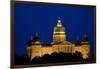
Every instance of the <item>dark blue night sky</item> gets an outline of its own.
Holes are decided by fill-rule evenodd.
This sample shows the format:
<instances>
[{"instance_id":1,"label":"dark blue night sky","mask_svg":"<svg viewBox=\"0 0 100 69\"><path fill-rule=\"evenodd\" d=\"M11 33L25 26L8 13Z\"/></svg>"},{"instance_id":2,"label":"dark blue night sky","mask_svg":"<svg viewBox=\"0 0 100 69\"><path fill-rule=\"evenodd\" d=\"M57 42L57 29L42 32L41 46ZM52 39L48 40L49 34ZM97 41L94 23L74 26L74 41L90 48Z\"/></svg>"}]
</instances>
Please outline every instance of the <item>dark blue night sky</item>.
<instances>
[{"instance_id":1,"label":"dark blue night sky","mask_svg":"<svg viewBox=\"0 0 100 69\"><path fill-rule=\"evenodd\" d=\"M94 17L95 19L94 12L94 7L84 7L80 6L82 7L76 6L57 6L41 5L24 4L19 3L21 4L15 3L14 10L14 49L16 50L14 50L17 55L22 55L26 54L26 51L27 43L30 39L32 35L34 38L35 33L38 32L40 38L42 43L51 43L52 41L53 30L55 25L57 24L57 20L59 16L60 17L62 21L62 23L65 28L67 37L67 41L69 41L73 43L75 43L77 37L79 37L79 38L81 41L85 33L86 34L87 34L90 41L91 46L91 50L93 54L94 44Z\"/></svg>"}]
</instances>

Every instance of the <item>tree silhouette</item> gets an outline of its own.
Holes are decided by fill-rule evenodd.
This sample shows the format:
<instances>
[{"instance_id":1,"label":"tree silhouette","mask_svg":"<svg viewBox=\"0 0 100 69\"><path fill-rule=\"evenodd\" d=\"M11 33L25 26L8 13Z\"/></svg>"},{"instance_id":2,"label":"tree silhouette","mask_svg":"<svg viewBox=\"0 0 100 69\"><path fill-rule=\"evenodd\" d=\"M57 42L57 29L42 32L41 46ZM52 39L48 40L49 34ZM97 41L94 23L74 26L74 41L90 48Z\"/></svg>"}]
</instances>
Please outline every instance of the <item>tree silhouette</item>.
<instances>
[{"instance_id":1,"label":"tree silhouette","mask_svg":"<svg viewBox=\"0 0 100 69\"><path fill-rule=\"evenodd\" d=\"M55 52L50 55L51 54L46 54L41 57L38 56L34 58L30 61L29 57L27 55L19 56L15 56L14 61L15 59L15 63L16 65L20 65L33 64L38 64L49 63L53 63L66 62L72 62L81 61L85 61L92 60L92 58L87 59L83 59L82 56L83 55L79 52L77 51L74 53L67 53L61 52L59 53Z\"/></svg>"}]
</instances>

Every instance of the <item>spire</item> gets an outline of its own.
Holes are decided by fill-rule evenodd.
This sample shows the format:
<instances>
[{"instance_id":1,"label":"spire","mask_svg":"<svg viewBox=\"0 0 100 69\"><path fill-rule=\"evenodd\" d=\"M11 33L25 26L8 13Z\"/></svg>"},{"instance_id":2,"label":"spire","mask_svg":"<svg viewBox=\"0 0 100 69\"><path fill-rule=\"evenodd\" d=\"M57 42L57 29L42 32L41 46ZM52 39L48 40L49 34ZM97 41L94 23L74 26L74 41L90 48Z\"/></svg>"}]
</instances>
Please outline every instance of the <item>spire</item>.
<instances>
[{"instance_id":1,"label":"spire","mask_svg":"<svg viewBox=\"0 0 100 69\"><path fill-rule=\"evenodd\" d=\"M81 46L81 40L80 42L79 37L77 37L76 40L75 45L77 46Z\"/></svg>"},{"instance_id":2,"label":"spire","mask_svg":"<svg viewBox=\"0 0 100 69\"><path fill-rule=\"evenodd\" d=\"M89 40L87 35L85 34L84 33L83 41L88 41Z\"/></svg>"},{"instance_id":3,"label":"spire","mask_svg":"<svg viewBox=\"0 0 100 69\"><path fill-rule=\"evenodd\" d=\"M32 41L33 37L33 36L31 36L30 38Z\"/></svg>"},{"instance_id":4,"label":"spire","mask_svg":"<svg viewBox=\"0 0 100 69\"><path fill-rule=\"evenodd\" d=\"M84 34L84 38L87 38L87 36L88 35Z\"/></svg>"},{"instance_id":5,"label":"spire","mask_svg":"<svg viewBox=\"0 0 100 69\"><path fill-rule=\"evenodd\" d=\"M36 31L35 36L38 37L38 33ZM33 40L33 36L31 35L30 39Z\"/></svg>"},{"instance_id":6,"label":"spire","mask_svg":"<svg viewBox=\"0 0 100 69\"><path fill-rule=\"evenodd\" d=\"M58 17L58 21L57 26L60 27L62 26L61 22L60 17Z\"/></svg>"},{"instance_id":7,"label":"spire","mask_svg":"<svg viewBox=\"0 0 100 69\"><path fill-rule=\"evenodd\" d=\"M87 35L85 34L83 38L82 44L85 45L83 44L88 45L89 44L89 40Z\"/></svg>"},{"instance_id":8,"label":"spire","mask_svg":"<svg viewBox=\"0 0 100 69\"><path fill-rule=\"evenodd\" d=\"M58 17L58 23L61 23L60 17Z\"/></svg>"},{"instance_id":9,"label":"spire","mask_svg":"<svg viewBox=\"0 0 100 69\"><path fill-rule=\"evenodd\" d=\"M38 36L38 33L36 31L35 36Z\"/></svg>"},{"instance_id":10,"label":"spire","mask_svg":"<svg viewBox=\"0 0 100 69\"><path fill-rule=\"evenodd\" d=\"M40 41L40 39L37 32L35 34L34 40L36 41Z\"/></svg>"},{"instance_id":11,"label":"spire","mask_svg":"<svg viewBox=\"0 0 100 69\"><path fill-rule=\"evenodd\" d=\"M76 41L79 41L79 37L76 37Z\"/></svg>"}]
</instances>

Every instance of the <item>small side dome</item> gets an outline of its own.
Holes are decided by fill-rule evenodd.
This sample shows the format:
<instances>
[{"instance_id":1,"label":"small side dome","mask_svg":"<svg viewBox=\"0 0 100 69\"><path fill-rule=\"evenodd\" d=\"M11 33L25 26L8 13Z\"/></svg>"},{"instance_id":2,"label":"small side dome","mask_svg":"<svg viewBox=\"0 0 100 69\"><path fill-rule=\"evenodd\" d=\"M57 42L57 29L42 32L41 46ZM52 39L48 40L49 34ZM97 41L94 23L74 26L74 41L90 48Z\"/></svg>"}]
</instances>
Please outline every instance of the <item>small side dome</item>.
<instances>
[{"instance_id":1,"label":"small side dome","mask_svg":"<svg viewBox=\"0 0 100 69\"><path fill-rule=\"evenodd\" d=\"M89 44L89 40L86 34L85 34L83 39L82 44L85 45Z\"/></svg>"},{"instance_id":2,"label":"small side dome","mask_svg":"<svg viewBox=\"0 0 100 69\"><path fill-rule=\"evenodd\" d=\"M83 43L84 42L90 41L89 40L86 34L85 34L83 39Z\"/></svg>"},{"instance_id":3,"label":"small side dome","mask_svg":"<svg viewBox=\"0 0 100 69\"><path fill-rule=\"evenodd\" d=\"M40 39L37 33L33 39L31 36L31 40L28 42L28 46L35 45L40 45L41 44Z\"/></svg>"},{"instance_id":4,"label":"small side dome","mask_svg":"<svg viewBox=\"0 0 100 69\"><path fill-rule=\"evenodd\" d=\"M75 44L75 46L81 46L82 44L80 40L78 39L80 38L77 38Z\"/></svg>"}]
</instances>

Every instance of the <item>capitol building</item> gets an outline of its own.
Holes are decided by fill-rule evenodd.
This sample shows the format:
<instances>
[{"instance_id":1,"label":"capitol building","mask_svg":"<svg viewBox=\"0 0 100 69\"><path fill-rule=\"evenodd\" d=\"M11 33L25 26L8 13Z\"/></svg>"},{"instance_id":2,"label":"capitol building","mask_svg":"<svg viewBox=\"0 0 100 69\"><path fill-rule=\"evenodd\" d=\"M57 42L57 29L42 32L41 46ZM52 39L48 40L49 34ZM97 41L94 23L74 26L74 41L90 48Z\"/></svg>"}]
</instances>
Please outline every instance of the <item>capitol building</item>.
<instances>
[{"instance_id":1,"label":"capitol building","mask_svg":"<svg viewBox=\"0 0 100 69\"><path fill-rule=\"evenodd\" d=\"M66 40L68 39L65 39L69 36L66 36L65 28L63 26L61 22L61 20L59 17L57 24L54 28L53 37L53 39L51 43L46 45L43 45L40 40L39 36L36 32L36 37L35 35L33 39L32 37L28 43L27 49L27 53L30 59L31 60L35 58L33 57L39 57L37 56L41 57L46 54L51 54L55 52L57 53L61 52L68 53L74 53L78 51L79 52L81 52L83 59L85 59L89 58L90 49L90 45L88 39L86 35L84 36L82 41L81 42L78 38L76 42L77 43L72 43Z\"/></svg>"}]
</instances>

